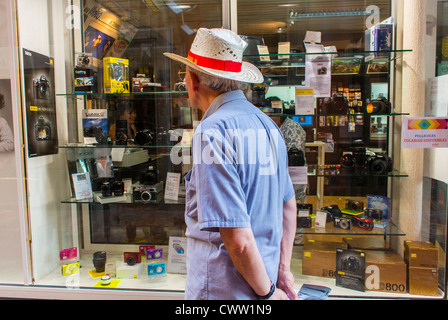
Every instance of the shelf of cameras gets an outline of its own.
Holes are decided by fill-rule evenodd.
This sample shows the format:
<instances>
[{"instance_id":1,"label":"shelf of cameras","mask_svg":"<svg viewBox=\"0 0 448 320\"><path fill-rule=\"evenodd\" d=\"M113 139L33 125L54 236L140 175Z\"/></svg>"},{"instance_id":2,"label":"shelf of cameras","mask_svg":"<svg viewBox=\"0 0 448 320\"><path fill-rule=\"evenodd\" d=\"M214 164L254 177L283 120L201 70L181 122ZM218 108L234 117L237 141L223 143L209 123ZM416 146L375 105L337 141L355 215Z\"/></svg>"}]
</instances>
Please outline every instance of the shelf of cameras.
<instances>
[{"instance_id":1,"label":"shelf of cameras","mask_svg":"<svg viewBox=\"0 0 448 320\"><path fill-rule=\"evenodd\" d=\"M408 49L398 50L366 51L354 51L340 52L333 49L333 51L319 52L310 52L270 53L267 51L262 51L258 54L247 54L242 58L251 62L261 68L304 68L306 57L310 60L319 59L323 60L327 59L332 61L332 74L359 74L361 63L368 63L366 74L389 73L388 63L401 57L402 53L411 52L413 51Z\"/></svg>"},{"instance_id":2,"label":"shelf of cameras","mask_svg":"<svg viewBox=\"0 0 448 320\"><path fill-rule=\"evenodd\" d=\"M92 254L93 269L88 272L93 279L100 279L94 287L108 287L113 288L117 287L122 279L139 279L146 275L150 279L158 279L166 275L167 271L163 249L150 245L140 245L138 251L132 252L124 252L120 262L113 259L108 259L108 254L104 251L97 251ZM60 259L62 263L61 270L63 276L69 275L81 272L81 265L78 259L78 251L76 247L74 248L65 249L60 252ZM184 250L181 245L177 244L174 247L175 252L179 254L184 254Z\"/></svg>"},{"instance_id":3,"label":"shelf of cameras","mask_svg":"<svg viewBox=\"0 0 448 320\"><path fill-rule=\"evenodd\" d=\"M389 198L383 196L373 195L367 195L367 206L364 206L363 201L350 199L345 199L345 207L341 208L336 204L330 205L322 208L314 213L312 204L298 204L297 223L297 234L302 234L349 235L365 235L384 236L388 235L401 236L406 236L391 220L390 203Z\"/></svg>"}]
</instances>

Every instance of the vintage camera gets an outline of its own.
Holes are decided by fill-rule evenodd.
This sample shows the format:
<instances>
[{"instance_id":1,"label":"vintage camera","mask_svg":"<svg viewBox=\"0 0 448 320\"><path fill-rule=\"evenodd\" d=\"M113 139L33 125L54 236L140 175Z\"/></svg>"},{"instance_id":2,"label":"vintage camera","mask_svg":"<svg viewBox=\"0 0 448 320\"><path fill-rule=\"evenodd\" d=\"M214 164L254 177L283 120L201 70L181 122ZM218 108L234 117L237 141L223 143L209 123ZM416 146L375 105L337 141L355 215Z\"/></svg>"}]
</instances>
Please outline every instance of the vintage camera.
<instances>
[{"instance_id":1,"label":"vintage camera","mask_svg":"<svg viewBox=\"0 0 448 320\"><path fill-rule=\"evenodd\" d=\"M108 140L107 133L103 132L102 128L97 126L93 126L89 127L84 127L83 132L83 136L86 137L94 137L98 143L99 144L106 144Z\"/></svg>"},{"instance_id":2,"label":"vintage camera","mask_svg":"<svg viewBox=\"0 0 448 320\"><path fill-rule=\"evenodd\" d=\"M104 251L98 251L93 254L93 264L97 273L100 273L105 271L106 257L106 252Z\"/></svg>"},{"instance_id":3,"label":"vintage camera","mask_svg":"<svg viewBox=\"0 0 448 320\"><path fill-rule=\"evenodd\" d=\"M305 159L303 151L298 149L299 148L292 148L288 150L288 166L304 166L305 164Z\"/></svg>"},{"instance_id":4,"label":"vintage camera","mask_svg":"<svg viewBox=\"0 0 448 320\"><path fill-rule=\"evenodd\" d=\"M158 181L158 173L154 168L153 166L149 166L147 169L142 172L141 172L139 180L140 184L147 185L153 185L157 183Z\"/></svg>"},{"instance_id":5,"label":"vintage camera","mask_svg":"<svg viewBox=\"0 0 448 320\"><path fill-rule=\"evenodd\" d=\"M341 271L357 273L360 269L361 265L360 261L355 257L353 256L348 256L347 258L343 258L341 261Z\"/></svg>"},{"instance_id":6,"label":"vintage camera","mask_svg":"<svg viewBox=\"0 0 448 320\"><path fill-rule=\"evenodd\" d=\"M334 217L334 226L338 228L346 230L350 230L351 228L352 222L351 224L351 219L342 217Z\"/></svg>"},{"instance_id":7,"label":"vintage camera","mask_svg":"<svg viewBox=\"0 0 448 320\"><path fill-rule=\"evenodd\" d=\"M39 117L35 125L35 138L37 141L41 141L50 140L51 138L51 123L47 121L41 116L42 117Z\"/></svg>"},{"instance_id":8,"label":"vintage camera","mask_svg":"<svg viewBox=\"0 0 448 320\"><path fill-rule=\"evenodd\" d=\"M349 103L347 99L344 95L340 94L335 94L330 98L327 97L325 98L318 99L318 105L317 109L319 114L325 115L348 114Z\"/></svg>"},{"instance_id":9,"label":"vintage camera","mask_svg":"<svg viewBox=\"0 0 448 320\"><path fill-rule=\"evenodd\" d=\"M147 129L139 131L138 131L134 137L134 142L138 145L144 146L147 145L153 145L155 141L155 134L151 130Z\"/></svg>"},{"instance_id":10,"label":"vintage camera","mask_svg":"<svg viewBox=\"0 0 448 320\"><path fill-rule=\"evenodd\" d=\"M141 262L141 257L140 252L124 252L124 262L125 262L130 266L132 266L136 264Z\"/></svg>"},{"instance_id":11,"label":"vintage camera","mask_svg":"<svg viewBox=\"0 0 448 320\"><path fill-rule=\"evenodd\" d=\"M368 170L376 174L385 174L392 171L393 163L392 159L388 156L385 154L381 153L377 153L373 154L372 152L372 155L367 155L366 158L366 166Z\"/></svg>"},{"instance_id":12,"label":"vintage camera","mask_svg":"<svg viewBox=\"0 0 448 320\"><path fill-rule=\"evenodd\" d=\"M44 75L42 75L37 79L33 79L33 93L34 99L49 99L50 97L50 85L47 79Z\"/></svg>"},{"instance_id":13,"label":"vintage camera","mask_svg":"<svg viewBox=\"0 0 448 320\"><path fill-rule=\"evenodd\" d=\"M379 97L379 98L373 100L369 103L366 106L365 111L366 113L377 114L390 114L391 112L391 104L387 99L383 97Z\"/></svg>"},{"instance_id":14,"label":"vintage camera","mask_svg":"<svg viewBox=\"0 0 448 320\"><path fill-rule=\"evenodd\" d=\"M345 201L345 208L349 210L354 211L360 212L363 211L364 207L364 202L355 200L347 199Z\"/></svg>"},{"instance_id":15,"label":"vintage camera","mask_svg":"<svg viewBox=\"0 0 448 320\"><path fill-rule=\"evenodd\" d=\"M163 249L148 249L146 252L146 256L147 260L163 259Z\"/></svg>"},{"instance_id":16,"label":"vintage camera","mask_svg":"<svg viewBox=\"0 0 448 320\"><path fill-rule=\"evenodd\" d=\"M312 226L312 221L311 217L307 216L308 217L297 217L297 228L311 228Z\"/></svg>"},{"instance_id":17,"label":"vintage camera","mask_svg":"<svg viewBox=\"0 0 448 320\"><path fill-rule=\"evenodd\" d=\"M133 198L134 202L140 203L157 202L158 198L158 194L162 191L163 187L163 182L160 182L156 184L151 186L150 185L146 185L134 186L133 189Z\"/></svg>"},{"instance_id":18,"label":"vintage camera","mask_svg":"<svg viewBox=\"0 0 448 320\"><path fill-rule=\"evenodd\" d=\"M366 208L365 207L364 214L367 218L369 218L375 220L381 220L383 215L383 211L382 209Z\"/></svg>"},{"instance_id":19,"label":"vintage camera","mask_svg":"<svg viewBox=\"0 0 448 320\"><path fill-rule=\"evenodd\" d=\"M352 225L359 228L370 231L372 230L374 226L372 221L368 219L364 219L357 217L352 217Z\"/></svg>"},{"instance_id":20,"label":"vintage camera","mask_svg":"<svg viewBox=\"0 0 448 320\"><path fill-rule=\"evenodd\" d=\"M355 140L353 144L349 149L349 152L343 154L340 161L342 167L347 168L365 168L366 156L366 150L364 142L361 140Z\"/></svg>"},{"instance_id":21,"label":"vintage camera","mask_svg":"<svg viewBox=\"0 0 448 320\"><path fill-rule=\"evenodd\" d=\"M149 276L156 275L160 275L165 273L165 263L157 263L153 264L148 264L148 274Z\"/></svg>"}]
</instances>

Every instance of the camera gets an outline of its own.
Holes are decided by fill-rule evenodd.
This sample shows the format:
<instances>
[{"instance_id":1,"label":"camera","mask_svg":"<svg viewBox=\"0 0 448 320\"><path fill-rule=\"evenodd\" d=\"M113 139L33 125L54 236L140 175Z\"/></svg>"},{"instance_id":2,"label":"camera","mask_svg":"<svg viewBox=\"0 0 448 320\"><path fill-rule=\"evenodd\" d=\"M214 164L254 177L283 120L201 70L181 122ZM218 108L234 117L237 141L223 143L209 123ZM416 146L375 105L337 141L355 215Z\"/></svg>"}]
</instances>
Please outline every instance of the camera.
<instances>
[{"instance_id":1,"label":"camera","mask_svg":"<svg viewBox=\"0 0 448 320\"><path fill-rule=\"evenodd\" d=\"M165 272L165 263L157 263L153 264L148 264L148 274L149 276L156 275L164 274Z\"/></svg>"},{"instance_id":2,"label":"camera","mask_svg":"<svg viewBox=\"0 0 448 320\"><path fill-rule=\"evenodd\" d=\"M366 166L368 170L376 174L385 174L392 171L393 163L392 159L388 156L386 154L380 153L374 153L376 154L368 155L366 157Z\"/></svg>"},{"instance_id":3,"label":"camera","mask_svg":"<svg viewBox=\"0 0 448 320\"><path fill-rule=\"evenodd\" d=\"M382 209L366 208L365 207L364 214L367 218L368 218L376 220L381 220L383 215L383 211Z\"/></svg>"},{"instance_id":4,"label":"camera","mask_svg":"<svg viewBox=\"0 0 448 320\"><path fill-rule=\"evenodd\" d=\"M42 75L37 79L33 79L33 91L34 99L49 99L50 97L50 85L47 79L44 75Z\"/></svg>"},{"instance_id":5,"label":"camera","mask_svg":"<svg viewBox=\"0 0 448 320\"><path fill-rule=\"evenodd\" d=\"M377 114L390 114L391 112L391 104L387 99L383 97L379 97L379 98L373 100L369 103L366 106L365 111L366 113Z\"/></svg>"},{"instance_id":6,"label":"camera","mask_svg":"<svg viewBox=\"0 0 448 320\"><path fill-rule=\"evenodd\" d=\"M139 180L141 185L153 185L157 183L158 179L158 174L156 170L155 170L153 166L149 166L145 171L141 172Z\"/></svg>"},{"instance_id":7,"label":"camera","mask_svg":"<svg viewBox=\"0 0 448 320\"><path fill-rule=\"evenodd\" d=\"M125 262L130 266L132 266L136 264L141 262L141 257L140 252L124 252L124 262Z\"/></svg>"},{"instance_id":8,"label":"camera","mask_svg":"<svg viewBox=\"0 0 448 320\"><path fill-rule=\"evenodd\" d=\"M147 185L134 186L133 189L133 198L134 202L140 203L157 202L159 193L162 191L163 187L163 182L160 182L156 184L151 186Z\"/></svg>"},{"instance_id":9,"label":"camera","mask_svg":"<svg viewBox=\"0 0 448 320\"><path fill-rule=\"evenodd\" d=\"M115 141L116 145L127 145L128 135L127 120L117 120L116 122L116 126Z\"/></svg>"},{"instance_id":10,"label":"camera","mask_svg":"<svg viewBox=\"0 0 448 320\"><path fill-rule=\"evenodd\" d=\"M350 256L341 260L341 271L347 271L357 273L360 269L361 264L357 258L353 256Z\"/></svg>"},{"instance_id":11,"label":"camera","mask_svg":"<svg viewBox=\"0 0 448 320\"><path fill-rule=\"evenodd\" d=\"M35 138L37 141L41 141L50 140L51 138L51 123L47 121L41 116L42 117L39 117L35 125Z\"/></svg>"},{"instance_id":12,"label":"camera","mask_svg":"<svg viewBox=\"0 0 448 320\"><path fill-rule=\"evenodd\" d=\"M145 145L153 145L154 141L155 141L155 137L154 133L150 130L149 129L145 129L145 130L138 131L134 137L134 142L138 145L144 146Z\"/></svg>"},{"instance_id":13,"label":"camera","mask_svg":"<svg viewBox=\"0 0 448 320\"><path fill-rule=\"evenodd\" d=\"M163 249L148 249L146 252L146 256L147 260L162 259L163 257Z\"/></svg>"},{"instance_id":14,"label":"camera","mask_svg":"<svg viewBox=\"0 0 448 320\"><path fill-rule=\"evenodd\" d=\"M318 109L318 114L326 115L339 114L348 114L349 103L347 99L344 95L340 94L334 94L331 98L325 97L327 98L318 99L318 104L317 111Z\"/></svg>"},{"instance_id":15,"label":"camera","mask_svg":"<svg viewBox=\"0 0 448 320\"><path fill-rule=\"evenodd\" d=\"M98 251L93 254L93 264L97 273L100 273L105 271L106 257L106 252L104 251Z\"/></svg>"},{"instance_id":16,"label":"camera","mask_svg":"<svg viewBox=\"0 0 448 320\"><path fill-rule=\"evenodd\" d=\"M352 222L351 224L351 219L347 218L339 217L334 217L334 226L338 228L346 230L350 230L351 228Z\"/></svg>"},{"instance_id":17,"label":"camera","mask_svg":"<svg viewBox=\"0 0 448 320\"><path fill-rule=\"evenodd\" d=\"M297 204L297 208L298 212L300 210L308 210L309 214L312 214L313 212L313 205L308 203L304 204L299 203Z\"/></svg>"},{"instance_id":18,"label":"camera","mask_svg":"<svg viewBox=\"0 0 448 320\"><path fill-rule=\"evenodd\" d=\"M311 228L312 226L312 221L311 217L307 216L309 217L297 217L297 228Z\"/></svg>"},{"instance_id":19,"label":"camera","mask_svg":"<svg viewBox=\"0 0 448 320\"><path fill-rule=\"evenodd\" d=\"M84 127L83 132L83 136L86 137L94 137L98 143L99 144L106 144L108 140L107 133L103 132L102 128L97 126L93 126L89 127Z\"/></svg>"},{"instance_id":20,"label":"camera","mask_svg":"<svg viewBox=\"0 0 448 320\"><path fill-rule=\"evenodd\" d=\"M358 201L349 199L346 199L345 202L345 208L349 210L354 211L360 212L363 211L364 207L364 203L362 201Z\"/></svg>"},{"instance_id":21,"label":"camera","mask_svg":"<svg viewBox=\"0 0 448 320\"><path fill-rule=\"evenodd\" d=\"M352 146L350 146L349 151L349 152L343 154L340 161L342 167L347 168L365 168L366 154L366 150L364 142L361 140L355 140Z\"/></svg>"},{"instance_id":22,"label":"camera","mask_svg":"<svg viewBox=\"0 0 448 320\"><path fill-rule=\"evenodd\" d=\"M303 151L298 149L299 148L292 148L288 150L288 166L304 166L305 164L305 159Z\"/></svg>"},{"instance_id":23,"label":"camera","mask_svg":"<svg viewBox=\"0 0 448 320\"><path fill-rule=\"evenodd\" d=\"M357 227L365 230L370 231L373 229L373 225L374 226L372 221L368 219L364 219L357 217L352 217L352 223L354 227Z\"/></svg>"},{"instance_id":24,"label":"camera","mask_svg":"<svg viewBox=\"0 0 448 320\"><path fill-rule=\"evenodd\" d=\"M333 220L333 218L338 217L342 217L342 213L338 206L339 205L333 204L335 205L332 205L324 207L321 208L322 211L326 211L328 213L327 216L327 222L329 222L328 219Z\"/></svg>"}]
</instances>

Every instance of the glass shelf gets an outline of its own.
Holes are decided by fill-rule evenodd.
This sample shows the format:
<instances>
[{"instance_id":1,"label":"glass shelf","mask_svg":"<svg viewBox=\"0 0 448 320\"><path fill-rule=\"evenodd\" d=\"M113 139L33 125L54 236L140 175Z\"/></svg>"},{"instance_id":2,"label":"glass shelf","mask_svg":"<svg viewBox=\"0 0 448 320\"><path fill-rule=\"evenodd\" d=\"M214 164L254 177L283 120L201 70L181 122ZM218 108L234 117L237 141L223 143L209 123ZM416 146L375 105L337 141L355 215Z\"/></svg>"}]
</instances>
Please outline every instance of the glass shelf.
<instances>
[{"instance_id":1,"label":"glass shelf","mask_svg":"<svg viewBox=\"0 0 448 320\"><path fill-rule=\"evenodd\" d=\"M329 173L331 172L335 172L337 168L323 168L317 165L308 165L308 176L327 177L392 177L397 178L404 177L408 177L408 175L400 172L394 169L390 172L377 174L370 171L359 169L339 168L340 173Z\"/></svg>"},{"instance_id":2,"label":"glass shelf","mask_svg":"<svg viewBox=\"0 0 448 320\"><path fill-rule=\"evenodd\" d=\"M295 116L303 117L308 116L317 117L338 116L349 116L353 117L358 116L393 116L391 117L400 116L407 116L411 115L409 113L405 113L395 112L382 114L376 113L366 113L344 114L293 114L286 114L265 112L268 116L277 117L297 117Z\"/></svg>"},{"instance_id":3,"label":"glass shelf","mask_svg":"<svg viewBox=\"0 0 448 320\"><path fill-rule=\"evenodd\" d=\"M103 144L87 145L80 143L73 143L69 144L60 146L57 146L57 148L62 149L98 149L164 149L164 148L168 149L172 149L179 148L179 149L186 148L191 148L191 146L189 145L170 145L152 146L130 145L113 145Z\"/></svg>"},{"instance_id":4,"label":"glass shelf","mask_svg":"<svg viewBox=\"0 0 448 320\"><path fill-rule=\"evenodd\" d=\"M64 93L56 94L56 96L75 97L101 98L108 97L115 97L138 96L147 96L180 95L186 95L189 93L186 91L155 91L155 92L129 93Z\"/></svg>"},{"instance_id":5,"label":"glass shelf","mask_svg":"<svg viewBox=\"0 0 448 320\"><path fill-rule=\"evenodd\" d=\"M340 228L334 227L333 222L328 223L325 228L318 227L306 228L298 228L296 234L318 235L344 235L351 236L356 235L379 236L405 236L407 235L396 226L396 225L389 221L385 228L374 227L372 231L365 230L357 227L353 227L349 230L345 230Z\"/></svg>"},{"instance_id":6,"label":"glass shelf","mask_svg":"<svg viewBox=\"0 0 448 320\"><path fill-rule=\"evenodd\" d=\"M267 54L249 55L244 55L243 57L251 58L266 57L289 56L289 57L317 55L337 55L337 57L350 57L350 56L354 57L365 58L374 55L380 56L377 58L384 58L384 56L401 53L412 52L412 49L404 49L402 50L395 50L373 51L364 51L330 52L318 52L308 53L304 52L294 53L280 53L282 54L274 53ZM265 61L263 62L269 63L269 61ZM282 59L287 61L289 59Z\"/></svg>"},{"instance_id":7,"label":"glass shelf","mask_svg":"<svg viewBox=\"0 0 448 320\"><path fill-rule=\"evenodd\" d=\"M93 204L93 203L101 205L130 205L128 204L143 206L149 206L172 205L185 205L185 198L179 197L178 201L171 200L167 200L162 197L162 198L156 201L152 202L138 203L140 202L133 202L133 195L126 195L126 198L127 199L115 202L112 200L107 203L101 203L96 201L92 198L80 200L78 200L75 198L69 198L60 202L66 204Z\"/></svg>"}]
</instances>

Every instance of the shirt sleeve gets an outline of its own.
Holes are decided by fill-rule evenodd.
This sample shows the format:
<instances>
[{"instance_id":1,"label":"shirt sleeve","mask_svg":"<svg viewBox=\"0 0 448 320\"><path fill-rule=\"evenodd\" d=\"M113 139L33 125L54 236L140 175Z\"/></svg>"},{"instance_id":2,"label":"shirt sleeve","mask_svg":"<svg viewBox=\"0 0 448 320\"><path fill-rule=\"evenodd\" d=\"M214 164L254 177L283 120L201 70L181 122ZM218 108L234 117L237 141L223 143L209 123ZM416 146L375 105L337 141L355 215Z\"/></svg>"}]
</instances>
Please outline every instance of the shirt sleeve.
<instances>
[{"instance_id":1,"label":"shirt sleeve","mask_svg":"<svg viewBox=\"0 0 448 320\"><path fill-rule=\"evenodd\" d=\"M250 219L247 208L245 195L243 191L235 162L233 161L234 153L225 150L223 142L225 141L223 133L218 130L208 130L205 132L195 134L193 138L193 163L197 189L196 193L198 206L198 221L201 226L201 230L217 232L219 227L235 227L246 228L250 227Z\"/></svg>"}]
</instances>

